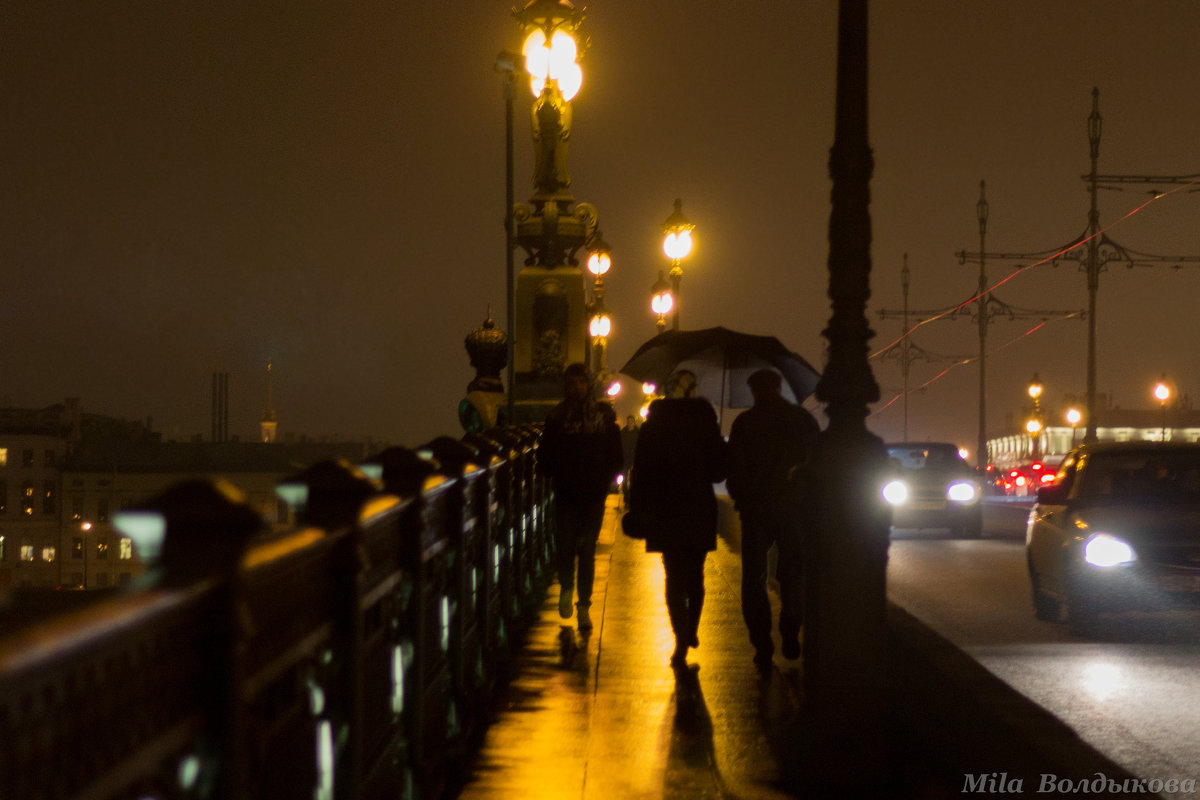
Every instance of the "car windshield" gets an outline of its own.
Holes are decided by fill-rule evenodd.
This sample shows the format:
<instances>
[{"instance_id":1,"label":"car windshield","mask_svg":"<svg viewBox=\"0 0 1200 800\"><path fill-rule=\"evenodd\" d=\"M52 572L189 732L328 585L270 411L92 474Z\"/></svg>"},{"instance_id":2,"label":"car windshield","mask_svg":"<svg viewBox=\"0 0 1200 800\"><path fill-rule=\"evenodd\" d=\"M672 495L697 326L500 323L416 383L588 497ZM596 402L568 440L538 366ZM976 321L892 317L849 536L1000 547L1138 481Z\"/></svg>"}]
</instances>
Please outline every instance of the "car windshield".
<instances>
[{"instance_id":1,"label":"car windshield","mask_svg":"<svg viewBox=\"0 0 1200 800\"><path fill-rule=\"evenodd\" d=\"M1089 499L1142 500L1181 502L1200 502L1200 450L1193 452L1171 452L1167 453L1138 451L1119 453L1096 453L1091 455L1081 473L1078 496Z\"/></svg>"},{"instance_id":2,"label":"car windshield","mask_svg":"<svg viewBox=\"0 0 1200 800\"><path fill-rule=\"evenodd\" d=\"M957 448L952 445L916 445L914 446L888 446L888 455L902 467L911 470L959 468L967 465L958 455Z\"/></svg>"}]
</instances>

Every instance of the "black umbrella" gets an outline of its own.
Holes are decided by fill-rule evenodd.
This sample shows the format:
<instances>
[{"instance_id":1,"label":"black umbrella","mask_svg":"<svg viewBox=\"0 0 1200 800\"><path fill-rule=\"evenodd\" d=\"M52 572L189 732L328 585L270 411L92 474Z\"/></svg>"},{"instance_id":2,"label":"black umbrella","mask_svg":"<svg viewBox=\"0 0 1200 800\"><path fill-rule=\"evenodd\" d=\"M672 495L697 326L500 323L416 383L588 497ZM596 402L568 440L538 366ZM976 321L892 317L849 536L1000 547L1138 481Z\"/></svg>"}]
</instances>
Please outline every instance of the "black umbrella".
<instances>
[{"instance_id":1,"label":"black umbrella","mask_svg":"<svg viewBox=\"0 0 1200 800\"><path fill-rule=\"evenodd\" d=\"M784 396L796 403L801 402L815 390L820 374L801 356L787 349L776 337L748 334L717 327L692 331L672 330L663 332L644 343L619 371L641 382L651 382L661 387L670 374L679 369L688 369L697 375L698 393L722 408L749 408L754 402L745 380L755 371L765 368L773 369L782 375Z\"/></svg>"}]
</instances>

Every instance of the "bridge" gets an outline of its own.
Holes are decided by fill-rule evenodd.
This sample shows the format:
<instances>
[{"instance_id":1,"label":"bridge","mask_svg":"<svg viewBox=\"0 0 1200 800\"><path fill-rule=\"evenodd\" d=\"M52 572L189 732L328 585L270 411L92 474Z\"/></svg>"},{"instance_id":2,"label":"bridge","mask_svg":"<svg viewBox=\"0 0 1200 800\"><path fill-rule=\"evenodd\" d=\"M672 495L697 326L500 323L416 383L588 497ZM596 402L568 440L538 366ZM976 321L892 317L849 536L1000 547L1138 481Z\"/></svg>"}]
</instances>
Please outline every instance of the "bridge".
<instances>
[{"instance_id":1,"label":"bridge","mask_svg":"<svg viewBox=\"0 0 1200 800\"><path fill-rule=\"evenodd\" d=\"M673 672L666 666L670 645L657 563L617 533L618 497L610 499L596 593L605 598L593 638L578 639L547 603L554 554L552 492L537 464L539 428L522 426L435 440L419 450L392 447L358 465L321 461L279 484L279 492L297 508L297 527L272 534L228 486L200 481L179 484L128 514L120 524L158 554L144 579L120 593L4 630L0 644L0 798L363 798L845 796L855 777L805 759L805 742L822 734L809 725L798 663L778 660L768 676L755 675L738 605L737 525L728 503L723 505L722 544L710 560L702 645L692 669ZM890 797L943 797L961 792L964 775L991 774L992 764L1079 779L1125 773L895 605L888 619Z\"/></svg>"}]
</instances>

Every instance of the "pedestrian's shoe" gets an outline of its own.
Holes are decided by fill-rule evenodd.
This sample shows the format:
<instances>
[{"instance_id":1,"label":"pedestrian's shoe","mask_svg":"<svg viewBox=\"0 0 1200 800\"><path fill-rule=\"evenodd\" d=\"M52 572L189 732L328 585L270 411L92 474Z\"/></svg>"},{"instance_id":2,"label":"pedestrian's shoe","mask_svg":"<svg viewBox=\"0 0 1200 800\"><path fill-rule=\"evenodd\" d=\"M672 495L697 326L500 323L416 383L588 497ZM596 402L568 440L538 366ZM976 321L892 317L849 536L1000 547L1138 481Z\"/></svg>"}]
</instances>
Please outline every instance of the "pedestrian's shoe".
<instances>
[{"instance_id":1,"label":"pedestrian's shoe","mask_svg":"<svg viewBox=\"0 0 1200 800\"><path fill-rule=\"evenodd\" d=\"M783 656L791 661L799 658L801 654L801 646L798 636L782 637L781 651Z\"/></svg>"},{"instance_id":2,"label":"pedestrian's shoe","mask_svg":"<svg viewBox=\"0 0 1200 800\"><path fill-rule=\"evenodd\" d=\"M561 618L568 619L572 617L572 608L573 590L565 588L561 590L559 601L559 613Z\"/></svg>"},{"instance_id":3,"label":"pedestrian's shoe","mask_svg":"<svg viewBox=\"0 0 1200 800\"><path fill-rule=\"evenodd\" d=\"M590 604L580 603L576 605L577 611L578 629L582 632L592 631L593 626L589 614Z\"/></svg>"},{"instance_id":4,"label":"pedestrian's shoe","mask_svg":"<svg viewBox=\"0 0 1200 800\"><path fill-rule=\"evenodd\" d=\"M687 666L686 656L688 645L686 641L681 640L677 640L676 646L670 660L670 665L674 668L683 668Z\"/></svg>"}]
</instances>

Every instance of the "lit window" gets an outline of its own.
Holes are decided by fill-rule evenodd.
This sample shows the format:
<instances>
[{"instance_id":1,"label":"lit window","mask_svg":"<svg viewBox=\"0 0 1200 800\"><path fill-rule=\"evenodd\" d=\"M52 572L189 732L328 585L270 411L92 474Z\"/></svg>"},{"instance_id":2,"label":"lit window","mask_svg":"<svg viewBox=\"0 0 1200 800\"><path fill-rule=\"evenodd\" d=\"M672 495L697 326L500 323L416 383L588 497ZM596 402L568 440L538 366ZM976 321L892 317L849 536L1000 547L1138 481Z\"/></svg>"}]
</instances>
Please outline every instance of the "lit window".
<instances>
[{"instance_id":1,"label":"lit window","mask_svg":"<svg viewBox=\"0 0 1200 800\"><path fill-rule=\"evenodd\" d=\"M26 481L22 487L21 497L22 513L27 516L33 515L33 486L32 482Z\"/></svg>"},{"instance_id":2,"label":"lit window","mask_svg":"<svg viewBox=\"0 0 1200 800\"><path fill-rule=\"evenodd\" d=\"M0 563L6 558L5 537L0 534Z\"/></svg>"},{"instance_id":3,"label":"lit window","mask_svg":"<svg viewBox=\"0 0 1200 800\"><path fill-rule=\"evenodd\" d=\"M72 508L72 520L81 520L83 515L84 502L82 497L77 496L73 496L71 500Z\"/></svg>"},{"instance_id":4,"label":"lit window","mask_svg":"<svg viewBox=\"0 0 1200 800\"><path fill-rule=\"evenodd\" d=\"M133 550L132 539L128 537L121 537L119 540L119 556L120 560L129 560L133 558Z\"/></svg>"},{"instance_id":5,"label":"lit window","mask_svg":"<svg viewBox=\"0 0 1200 800\"><path fill-rule=\"evenodd\" d=\"M102 560L107 559L108 548L108 544L107 540L98 540L96 545L97 553L96 558Z\"/></svg>"},{"instance_id":6,"label":"lit window","mask_svg":"<svg viewBox=\"0 0 1200 800\"><path fill-rule=\"evenodd\" d=\"M7 448L3 447L0 447L0 467L7 467Z\"/></svg>"},{"instance_id":7,"label":"lit window","mask_svg":"<svg viewBox=\"0 0 1200 800\"><path fill-rule=\"evenodd\" d=\"M54 514L56 510L55 494L56 490L56 484L54 480L48 480L44 482L43 493L43 513L48 514Z\"/></svg>"},{"instance_id":8,"label":"lit window","mask_svg":"<svg viewBox=\"0 0 1200 800\"><path fill-rule=\"evenodd\" d=\"M83 559L84 541L83 537L72 537L71 556L72 559Z\"/></svg>"},{"instance_id":9,"label":"lit window","mask_svg":"<svg viewBox=\"0 0 1200 800\"><path fill-rule=\"evenodd\" d=\"M34 548L32 544L22 543L20 550L20 561L31 562L34 560Z\"/></svg>"},{"instance_id":10,"label":"lit window","mask_svg":"<svg viewBox=\"0 0 1200 800\"><path fill-rule=\"evenodd\" d=\"M56 549L53 545L42 547L42 560L46 562L53 562L56 557Z\"/></svg>"}]
</instances>

